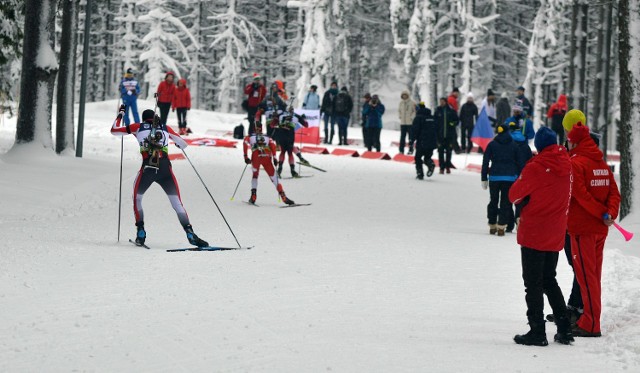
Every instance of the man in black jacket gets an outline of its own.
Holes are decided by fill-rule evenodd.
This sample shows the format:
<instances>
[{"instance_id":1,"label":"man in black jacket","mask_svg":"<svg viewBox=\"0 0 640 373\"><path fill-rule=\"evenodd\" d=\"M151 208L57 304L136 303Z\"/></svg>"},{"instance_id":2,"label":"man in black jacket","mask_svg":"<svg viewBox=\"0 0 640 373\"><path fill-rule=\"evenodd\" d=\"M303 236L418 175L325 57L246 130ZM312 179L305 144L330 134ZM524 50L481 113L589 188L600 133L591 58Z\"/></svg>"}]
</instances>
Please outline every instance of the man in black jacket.
<instances>
[{"instance_id":1,"label":"man in black jacket","mask_svg":"<svg viewBox=\"0 0 640 373\"><path fill-rule=\"evenodd\" d=\"M335 105L335 99L338 94L338 89L337 82L333 81L330 86L330 89L326 91L323 97L320 112L321 117L324 117L324 143L329 144L334 135L334 130L336 122L336 118L334 113ZM331 125L331 133L329 138L329 122Z\"/></svg>"},{"instance_id":2,"label":"man in black jacket","mask_svg":"<svg viewBox=\"0 0 640 373\"><path fill-rule=\"evenodd\" d=\"M338 125L339 135L339 145L347 145L347 131L350 117L353 107L353 101L348 92L347 87L342 87L334 101L334 113L335 119ZM329 143L331 143L333 138L333 131L332 131Z\"/></svg>"},{"instance_id":3,"label":"man in black jacket","mask_svg":"<svg viewBox=\"0 0 640 373\"><path fill-rule=\"evenodd\" d=\"M529 118L533 118L533 107L529 100L524 96L525 89L523 86L519 86L516 90L516 100L520 100L522 103L523 111L526 115Z\"/></svg>"},{"instance_id":4,"label":"man in black jacket","mask_svg":"<svg viewBox=\"0 0 640 373\"><path fill-rule=\"evenodd\" d=\"M424 102L420 102L411 128L415 145L415 165L418 179L421 180L424 178L423 167L423 163L427 165L428 169L427 173L427 177L432 176L435 168L435 162L431 159L434 150L437 146L437 129L432 115L430 109L426 108Z\"/></svg>"},{"instance_id":5,"label":"man in black jacket","mask_svg":"<svg viewBox=\"0 0 640 373\"><path fill-rule=\"evenodd\" d=\"M458 117L456 113L448 104L446 98L442 97L439 101L439 105L434 114L434 119L438 133L438 149L440 170L440 174L444 174L446 169L447 174L451 173L450 169L452 168L451 157L453 148L457 138L456 127L458 124Z\"/></svg>"},{"instance_id":6,"label":"man in black jacket","mask_svg":"<svg viewBox=\"0 0 640 373\"><path fill-rule=\"evenodd\" d=\"M467 100L465 104L462 105L459 116L461 125L461 147L466 153L470 153L473 146L471 139L471 135L473 131L478 115L478 108L475 104L473 95L470 91L467 96Z\"/></svg>"}]
</instances>

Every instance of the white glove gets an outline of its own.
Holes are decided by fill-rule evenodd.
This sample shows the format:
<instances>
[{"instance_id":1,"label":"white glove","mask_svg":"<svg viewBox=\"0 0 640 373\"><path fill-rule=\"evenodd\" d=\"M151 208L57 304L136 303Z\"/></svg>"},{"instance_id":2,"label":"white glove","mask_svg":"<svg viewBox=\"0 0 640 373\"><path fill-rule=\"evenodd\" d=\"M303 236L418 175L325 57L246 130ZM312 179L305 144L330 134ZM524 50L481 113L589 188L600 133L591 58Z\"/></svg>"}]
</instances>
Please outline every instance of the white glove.
<instances>
[{"instance_id":1,"label":"white glove","mask_svg":"<svg viewBox=\"0 0 640 373\"><path fill-rule=\"evenodd\" d=\"M130 95L128 96L132 95L132 91L127 91L127 95Z\"/></svg>"},{"instance_id":2,"label":"white glove","mask_svg":"<svg viewBox=\"0 0 640 373\"><path fill-rule=\"evenodd\" d=\"M483 190L487 190L488 188L488 181L481 181L481 185Z\"/></svg>"}]
</instances>

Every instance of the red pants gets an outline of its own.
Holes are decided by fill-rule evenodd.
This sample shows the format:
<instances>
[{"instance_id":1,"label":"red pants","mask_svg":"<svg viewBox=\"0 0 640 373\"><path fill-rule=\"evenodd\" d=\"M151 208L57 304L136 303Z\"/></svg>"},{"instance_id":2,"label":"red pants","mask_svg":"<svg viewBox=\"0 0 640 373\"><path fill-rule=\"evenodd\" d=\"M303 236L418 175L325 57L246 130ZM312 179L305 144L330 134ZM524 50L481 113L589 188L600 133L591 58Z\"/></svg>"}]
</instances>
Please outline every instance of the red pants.
<instances>
[{"instance_id":1,"label":"red pants","mask_svg":"<svg viewBox=\"0 0 640 373\"><path fill-rule=\"evenodd\" d=\"M577 281L580 286L580 290L584 306L584 312L577 323L579 327L589 332L596 333L601 331L600 323L601 309L601 281L603 257L603 250L607 235L571 235L571 248L573 256L573 265Z\"/></svg>"},{"instance_id":2,"label":"red pants","mask_svg":"<svg viewBox=\"0 0 640 373\"><path fill-rule=\"evenodd\" d=\"M269 156L261 157L258 155L254 155L252 158L252 189L257 189L258 178L260 167L261 165L267 174L270 178L276 188L278 192L282 192L283 188L279 182L277 175L275 173L275 169L272 163L272 158Z\"/></svg>"}]
</instances>

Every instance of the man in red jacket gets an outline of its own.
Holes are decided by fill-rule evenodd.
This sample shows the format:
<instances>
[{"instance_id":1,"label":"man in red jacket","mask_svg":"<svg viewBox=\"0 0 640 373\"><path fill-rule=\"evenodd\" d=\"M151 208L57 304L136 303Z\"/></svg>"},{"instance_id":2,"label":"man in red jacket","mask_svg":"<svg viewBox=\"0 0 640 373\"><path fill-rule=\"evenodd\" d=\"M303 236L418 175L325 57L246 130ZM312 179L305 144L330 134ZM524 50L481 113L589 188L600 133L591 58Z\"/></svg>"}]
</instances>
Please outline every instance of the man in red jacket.
<instances>
[{"instance_id":1,"label":"man in red jacket","mask_svg":"<svg viewBox=\"0 0 640 373\"><path fill-rule=\"evenodd\" d=\"M246 109L248 112L248 117L249 123L248 134L250 135L255 133L255 118L258 107L266 97L267 93L266 88L261 82L261 76L257 73L253 73L253 82L249 84L244 88L244 92L248 97L246 102L247 106Z\"/></svg>"},{"instance_id":2,"label":"man in red jacket","mask_svg":"<svg viewBox=\"0 0 640 373\"><path fill-rule=\"evenodd\" d=\"M570 129L567 136L573 171L573 190L569 211L567 228L570 236L575 274L579 284L584 305L584 311L573 330L574 336L587 337L601 337L600 321L601 309L601 280L604 244L610 227L618 215L621 197L613 175L603 158L603 155L591 137L589 129L584 122L570 123L574 117L573 110L566 115L565 127ZM580 112L578 117L584 118L584 115Z\"/></svg>"},{"instance_id":3,"label":"man in red jacket","mask_svg":"<svg viewBox=\"0 0 640 373\"><path fill-rule=\"evenodd\" d=\"M186 85L186 79L180 79L178 82L177 88L175 89L172 104L172 110L177 111L179 130L180 136L187 135L192 132L187 126L187 112L191 107L191 98L190 91Z\"/></svg>"},{"instance_id":4,"label":"man in red jacket","mask_svg":"<svg viewBox=\"0 0 640 373\"><path fill-rule=\"evenodd\" d=\"M509 190L509 198L511 202L522 207L516 240L521 247L522 274L525 287L528 319L531 331L523 335L515 335L514 340L517 344L544 346L548 345L543 317L544 299L543 294L546 294L556 320L557 330L554 340L559 343L570 344L573 340L566 304L561 290L556 280L556 269L559 253L564 246L567 215L571 192L571 163L565 148L556 144L556 133L547 127L541 127L535 136L534 142L539 154L527 163L519 177Z\"/></svg>"}]
</instances>

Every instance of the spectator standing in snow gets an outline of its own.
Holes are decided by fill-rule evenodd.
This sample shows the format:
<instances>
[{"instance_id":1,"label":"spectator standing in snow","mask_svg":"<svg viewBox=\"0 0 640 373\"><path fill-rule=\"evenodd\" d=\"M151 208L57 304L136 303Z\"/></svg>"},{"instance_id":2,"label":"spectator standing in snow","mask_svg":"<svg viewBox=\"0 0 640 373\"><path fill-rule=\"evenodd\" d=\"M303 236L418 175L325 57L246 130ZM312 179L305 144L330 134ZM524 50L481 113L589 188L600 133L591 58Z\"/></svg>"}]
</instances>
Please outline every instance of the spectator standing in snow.
<instances>
[{"instance_id":1,"label":"spectator standing in snow","mask_svg":"<svg viewBox=\"0 0 640 373\"><path fill-rule=\"evenodd\" d=\"M440 174L445 174L445 168L448 175L452 167L451 158L453 148L457 141L457 135L456 128L458 124L458 118L457 114L451 106L447 103L447 99L443 97L439 99L439 105L434 114L434 119L438 132L438 150L439 158Z\"/></svg>"},{"instance_id":2,"label":"spectator standing in snow","mask_svg":"<svg viewBox=\"0 0 640 373\"><path fill-rule=\"evenodd\" d=\"M369 102L364 104L362 115L367 117L365 125L367 128L367 148L370 152L374 147L378 153L381 150L380 137L381 130L383 126L382 121L382 117L385 111L385 106L380 101L378 95L374 94Z\"/></svg>"},{"instance_id":3,"label":"spectator standing in snow","mask_svg":"<svg viewBox=\"0 0 640 373\"><path fill-rule=\"evenodd\" d=\"M162 124L166 125L167 120L170 109L172 104L176 86L174 83L175 75L172 71L168 71L165 76L164 80L160 83L157 89L157 99L158 107L160 111L160 119Z\"/></svg>"},{"instance_id":4,"label":"spectator standing in snow","mask_svg":"<svg viewBox=\"0 0 640 373\"><path fill-rule=\"evenodd\" d=\"M565 136L564 129L562 125L562 122L566 113L568 110L567 102L567 98L565 94L560 94L558 98L557 102L551 105L547 113L547 118L551 120L550 126L556 133L558 137L558 143L563 145Z\"/></svg>"},{"instance_id":5,"label":"spectator standing in snow","mask_svg":"<svg viewBox=\"0 0 640 373\"><path fill-rule=\"evenodd\" d=\"M361 113L362 117L362 121L361 123L362 129L363 141L365 148L370 148L370 144L368 142L369 139L368 134L367 120L367 116L364 112L364 107L370 102L371 98L371 94L367 92L363 97L362 100L363 104Z\"/></svg>"},{"instance_id":6,"label":"spectator standing in snow","mask_svg":"<svg viewBox=\"0 0 640 373\"><path fill-rule=\"evenodd\" d=\"M308 110L319 110L320 108L320 98L318 94L316 93L317 91L317 86L312 84L309 90L309 91L305 96L302 106L303 109Z\"/></svg>"},{"instance_id":7,"label":"spectator standing in snow","mask_svg":"<svg viewBox=\"0 0 640 373\"><path fill-rule=\"evenodd\" d=\"M603 155L592 138L583 113L578 110L571 110L564 116L563 125L568 132L567 137L571 159L573 182L567 225L571 241L571 248L574 259L573 266L580 286L584 309L573 330L573 335L581 337L601 337L600 321L601 311L601 280L604 244L610 227L618 215L621 197L613 174L603 159Z\"/></svg>"},{"instance_id":8,"label":"spectator standing in snow","mask_svg":"<svg viewBox=\"0 0 640 373\"><path fill-rule=\"evenodd\" d=\"M178 121L179 127L179 135L186 135L192 131L187 127L187 119L186 121L187 113L191 107L191 97L190 92L186 85L186 79L180 79L174 94L172 105L172 110L177 112Z\"/></svg>"},{"instance_id":9,"label":"spectator standing in snow","mask_svg":"<svg viewBox=\"0 0 640 373\"><path fill-rule=\"evenodd\" d=\"M520 159L523 165L527 163L533 156L532 152L527 140L524 136L520 128L516 124L515 122L510 122L509 130L512 138L518 148ZM519 218L521 213L519 205L515 205L515 220L511 220L507 223L507 227L506 232L512 232L514 228L515 224L519 223Z\"/></svg>"},{"instance_id":10,"label":"spectator standing in snow","mask_svg":"<svg viewBox=\"0 0 640 373\"><path fill-rule=\"evenodd\" d=\"M492 89L488 89L486 97L482 100L481 107L479 110L479 114L484 109L486 112L488 117L491 122L492 127L496 126L497 119L496 108L496 99L495 94Z\"/></svg>"},{"instance_id":11,"label":"spectator standing in snow","mask_svg":"<svg viewBox=\"0 0 640 373\"><path fill-rule=\"evenodd\" d=\"M406 142L406 137L409 136L409 155L413 154L413 138L411 130L414 119L416 115L416 104L410 97L410 92L406 90L402 92L398 112L401 126L401 130L399 148L399 152L403 155Z\"/></svg>"},{"instance_id":12,"label":"spectator standing in snow","mask_svg":"<svg viewBox=\"0 0 640 373\"><path fill-rule=\"evenodd\" d=\"M263 101L266 97L267 93L266 88L261 82L261 76L257 73L253 73L253 82L244 87L244 94L248 96L246 100L246 109L248 113L248 119L249 123L248 134L250 135L255 133L255 116L259 106Z\"/></svg>"},{"instance_id":13,"label":"spectator standing in snow","mask_svg":"<svg viewBox=\"0 0 640 373\"><path fill-rule=\"evenodd\" d=\"M447 98L447 102L450 107L456 112L456 115L459 111L459 106L458 101L460 93L458 88L454 87L452 91Z\"/></svg>"},{"instance_id":14,"label":"spectator standing in snow","mask_svg":"<svg viewBox=\"0 0 640 373\"><path fill-rule=\"evenodd\" d=\"M516 102L517 100L521 101L521 105L523 109L524 113L527 118L533 118L533 107L529 100L528 100L524 94L525 90L526 89L522 86L518 86L516 90Z\"/></svg>"},{"instance_id":15,"label":"spectator standing in snow","mask_svg":"<svg viewBox=\"0 0 640 373\"><path fill-rule=\"evenodd\" d=\"M503 124L497 127L498 134L488 145L484 152L481 175L481 184L483 189L490 188L490 201L487 207L487 215L490 234L496 234L504 237L507 226L513 219L513 209L508 196L510 188L516 179L521 169L523 164L520 158L518 148L511 136L507 125Z\"/></svg>"},{"instance_id":16,"label":"spectator standing in snow","mask_svg":"<svg viewBox=\"0 0 640 373\"><path fill-rule=\"evenodd\" d=\"M494 127L498 125L506 123L507 118L511 117L511 105L507 96L507 92L503 92L500 98L496 104L496 122L494 125Z\"/></svg>"},{"instance_id":17,"label":"spectator standing in snow","mask_svg":"<svg viewBox=\"0 0 640 373\"><path fill-rule=\"evenodd\" d=\"M554 337L555 341L562 344L569 344L574 340L564 298L556 279L556 270L559 254L563 247L565 227L567 223L567 208L571 194L571 177L572 169L568 154L564 147L557 145L555 133L550 128L542 127L536 134L534 143L539 154L526 165L517 181L513 185L509 192L510 201L522 207L521 223L518 229L517 240L521 248L522 275L526 293L527 315L530 331L525 334L515 336L514 340L517 344L543 346L548 344L545 331L544 310L544 294L546 294L556 320L557 332Z\"/></svg>"},{"instance_id":18,"label":"spectator standing in snow","mask_svg":"<svg viewBox=\"0 0 640 373\"><path fill-rule=\"evenodd\" d=\"M461 147L463 151L466 151L466 153L470 153L473 146L471 139L471 135L473 131L478 115L478 109L474 102L474 98L473 93L469 92L467 95L467 101L461 106L459 117L461 125Z\"/></svg>"},{"instance_id":19,"label":"spectator standing in snow","mask_svg":"<svg viewBox=\"0 0 640 373\"><path fill-rule=\"evenodd\" d=\"M511 123L513 122L516 127L520 129L527 140L530 140L534 138L535 134L532 121L524 115L522 104L519 100L516 100L516 103L512 106L513 116L506 119L505 124L510 127L512 126Z\"/></svg>"},{"instance_id":20,"label":"spectator standing in snow","mask_svg":"<svg viewBox=\"0 0 640 373\"><path fill-rule=\"evenodd\" d=\"M324 144L330 144L334 135L334 131L336 120L334 113L335 99L339 92L338 89L337 82L333 81L330 86L330 89L325 92L322 102L320 112L321 115L324 119ZM329 122L331 125L331 132L329 138Z\"/></svg>"},{"instance_id":21,"label":"spectator standing in snow","mask_svg":"<svg viewBox=\"0 0 640 373\"><path fill-rule=\"evenodd\" d=\"M435 168L435 162L432 160L433 152L437 146L437 129L431 113L430 109L426 108L424 102L420 102L418 106L417 112L412 124L413 139L415 142L415 157L414 157L417 175L417 179L422 180L424 177L423 168L423 164L426 164L428 168L427 173L427 177L431 177Z\"/></svg>"},{"instance_id":22,"label":"spectator standing in snow","mask_svg":"<svg viewBox=\"0 0 640 373\"><path fill-rule=\"evenodd\" d=\"M342 87L335 99L334 107L334 111L335 119L338 125L339 137L339 145L347 145L347 134L350 116L353 109L353 101L351 97L348 92L347 87ZM329 142L331 143L333 138L333 131Z\"/></svg>"},{"instance_id":23,"label":"spectator standing in snow","mask_svg":"<svg viewBox=\"0 0 640 373\"><path fill-rule=\"evenodd\" d=\"M140 87L138 81L136 80L132 69L128 68L125 73L123 78L120 83L120 90L122 102L125 106L124 121L126 125L130 125L129 110L132 112L135 124L140 122L140 120L137 105L137 98L140 93Z\"/></svg>"}]
</instances>

